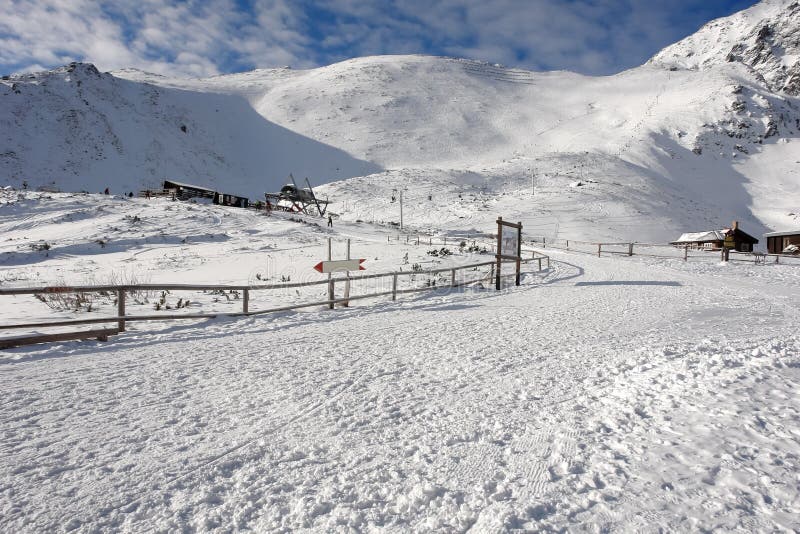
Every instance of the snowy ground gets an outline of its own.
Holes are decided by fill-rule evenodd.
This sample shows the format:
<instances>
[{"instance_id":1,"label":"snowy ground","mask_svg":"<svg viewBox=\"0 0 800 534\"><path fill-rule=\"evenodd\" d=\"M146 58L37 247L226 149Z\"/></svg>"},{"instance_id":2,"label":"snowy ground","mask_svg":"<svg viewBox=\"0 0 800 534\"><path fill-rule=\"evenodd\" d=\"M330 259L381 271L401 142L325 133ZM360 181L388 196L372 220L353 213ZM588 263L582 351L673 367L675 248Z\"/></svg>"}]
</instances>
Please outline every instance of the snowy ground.
<instances>
[{"instance_id":1,"label":"snowy ground","mask_svg":"<svg viewBox=\"0 0 800 534\"><path fill-rule=\"evenodd\" d=\"M765 531L798 529L800 446L800 308L800 267L593 256L547 249L553 260L551 270L525 275L522 286L497 292L479 288L432 293L330 311L321 309L235 320L139 325L106 343L73 342L14 349L0 354L0 451L0 530L9 532L74 531L471 531L478 532L557 530L689 531L694 530ZM369 251L376 272L396 268L407 252L411 262L429 260L425 248L385 243L390 230L355 222L338 224L334 232L280 218L268 219L233 209L95 198L93 206L116 202L116 209L70 221L64 217L87 207L77 195L12 203L0 209L0 224L7 239L2 248L2 286L38 284L59 274L66 279L103 278L135 257L136 273L150 273L151 280L249 282L272 253L276 278L290 262L314 265L328 235L352 238ZM138 229L108 233L136 214L146 221L170 221L177 243ZM3 322L19 318L19 296L3 304ZM49 236L54 246L44 253L29 246ZM112 236L106 247L89 248L100 233ZM64 219L56 226L46 225L48 214Z\"/></svg>"}]
</instances>

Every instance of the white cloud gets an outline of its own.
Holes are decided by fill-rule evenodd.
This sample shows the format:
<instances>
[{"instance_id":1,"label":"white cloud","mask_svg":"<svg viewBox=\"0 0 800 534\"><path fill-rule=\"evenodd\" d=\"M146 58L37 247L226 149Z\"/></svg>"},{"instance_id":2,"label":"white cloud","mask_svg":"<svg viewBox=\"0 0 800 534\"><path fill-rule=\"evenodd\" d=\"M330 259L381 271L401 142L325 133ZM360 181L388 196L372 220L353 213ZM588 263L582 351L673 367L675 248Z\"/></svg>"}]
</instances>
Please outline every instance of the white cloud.
<instances>
[{"instance_id":1,"label":"white cloud","mask_svg":"<svg viewBox=\"0 0 800 534\"><path fill-rule=\"evenodd\" d=\"M355 56L404 53L429 53L461 56L536 69L562 68L588 73L607 73L639 64L666 44L697 28L712 12L713 0L683 0L660 4L649 0L519 0L386 0L382 2L358 0L251 0L248 10L233 0L0 0L0 69L27 70L34 65L54 66L76 60L94 62L101 70L134 67L157 72L204 76L232 70L290 64L296 67L311 67ZM746 7L753 0L736 0L736 7Z\"/></svg>"}]
</instances>

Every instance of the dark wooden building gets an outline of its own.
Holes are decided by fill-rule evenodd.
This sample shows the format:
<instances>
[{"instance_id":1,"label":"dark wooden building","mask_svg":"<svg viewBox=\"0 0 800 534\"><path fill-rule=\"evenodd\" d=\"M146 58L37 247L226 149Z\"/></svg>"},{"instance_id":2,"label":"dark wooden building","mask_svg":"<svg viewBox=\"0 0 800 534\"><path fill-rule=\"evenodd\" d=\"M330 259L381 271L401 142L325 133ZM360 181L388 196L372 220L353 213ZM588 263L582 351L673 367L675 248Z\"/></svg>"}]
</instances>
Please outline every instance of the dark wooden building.
<instances>
[{"instance_id":1,"label":"dark wooden building","mask_svg":"<svg viewBox=\"0 0 800 534\"><path fill-rule=\"evenodd\" d=\"M188 200L192 198L204 198L213 199L216 192L212 189L200 186L168 180L164 180L163 189L166 190L174 191L175 198L181 200Z\"/></svg>"},{"instance_id":2,"label":"dark wooden building","mask_svg":"<svg viewBox=\"0 0 800 534\"><path fill-rule=\"evenodd\" d=\"M239 207L243 208L247 208L249 204L249 199L245 197L217 192L214 193L213 202L215 204L229 206Z\"/></svg>"},{"instance_id":3,"label":"dark wooden building","mask_svg":"<svg viewBox=\"0 0 800 534\"><path fill-rule=\"evenodd\" d=\"M754 245L760 241L741 230L738 225L738 221L734 221L731 228L726 228L719 230L713 230L702 232L688 233L682 234L678 240L670 243L677 246L689 246L692 248L696 248L708 250L718 250L723 248L726 238L733 237L733 249L740 252L752 252Z\"/></svg>"},{"instance_id":4,"label":"dark wooden building","mask_svg":"<svg viewBox=\"0 0 800 534\"><path fill-rule=\"evenodd\" d=\"M168 180L164 180L163 190L173 191L176 199L183 200L187 200L195 198L206 198L211 200L214 204L245 208L249 207L249 201L247 197L223 193L214 190L206 187Z\"/></svg>"},{"instance_id":5,"label":"dark wooden building","mask_svg":"<svg viewBox=\"0 0 800 534\"><path fill-rule=\"evenodd\" d=\"M796 253L793 247L800 247L800 229L792 231L770 232L772 233L763 234L767 241L767 251L771 254L780 254L785 252L790 253Z\"/></svg>"}]
</instances>

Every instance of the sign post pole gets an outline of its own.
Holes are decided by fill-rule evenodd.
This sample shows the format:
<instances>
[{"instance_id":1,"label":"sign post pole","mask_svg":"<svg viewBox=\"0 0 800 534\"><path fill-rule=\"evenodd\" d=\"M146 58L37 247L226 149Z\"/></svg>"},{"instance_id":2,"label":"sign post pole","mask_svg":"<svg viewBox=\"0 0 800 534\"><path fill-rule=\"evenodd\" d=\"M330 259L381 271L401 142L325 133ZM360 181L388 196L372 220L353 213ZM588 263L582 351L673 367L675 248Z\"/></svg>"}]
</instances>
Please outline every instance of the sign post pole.
<instances>
[{"instance_id":1,"label":"sign post pole","mask_svg":"<svg viewBox=\"0 0 800 534\"><path fill-rule=\"evenodd\" d=\"M729 255L730 249L735 248L735 239L733 234L729 232L729 234L725 236L723 243L722 257L722 261L725 262L729 261Z\"/></svg>"},{"instance_id":2,"label":"sign post pole","mask_svg":"<svg viewBox=\"0 0 800 534\"><path fill-rule=\"evenodd\" d=\"M501 290L501 282L502 252L502 217L498 217L497 221L498 227L497 237L498 241L497 246L497 258L496 281L496 290Z\"/></svg>"},{"instance_id":3,"label":"sign post pole","mask_svg":"<svg viewBox=\"0 0 800 534\"><path fill-rule=\"evenodd\" d=\"M328 273L328 291L329 309L334 309L334 284L332 280L332 273ZM327 241L327 258L329 262L332 258L332 247L331 238L329 237Z\"/></svg>"},{"instance_id":4,"label":"sign post pole","mask_svg":"<svg viewBox=\"0 0 800 534\"><path fill-rule=\"evenodd\" d=\"M521 246L522 242L521 233L522 225L521 221L517 221L519 226L517 230L517 248L516 255L517 253L516 268L516 272L515 285L520 287L521 281L521 253L522 255Z\"/></svg>"}]
</instances>

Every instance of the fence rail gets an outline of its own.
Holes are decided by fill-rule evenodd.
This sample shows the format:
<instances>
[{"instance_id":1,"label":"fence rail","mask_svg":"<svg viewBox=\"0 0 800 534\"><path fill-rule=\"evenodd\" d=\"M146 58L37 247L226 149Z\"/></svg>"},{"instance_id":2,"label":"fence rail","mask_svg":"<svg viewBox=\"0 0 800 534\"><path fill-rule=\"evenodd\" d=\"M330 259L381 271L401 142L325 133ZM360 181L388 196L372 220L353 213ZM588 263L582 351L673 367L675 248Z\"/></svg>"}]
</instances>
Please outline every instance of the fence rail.
<instances>
[{"instance_id":1,"label":"fence rail","mask_svg":"<svg viewBox=\"0 0 800 534\"><path fill-rule=\"evenodd\" d=\"M127 322L204 319L226 316L234 317L251 316L322 306L331 306L342 303L347 304L351 301L392 296L391 300L396 300L398 295L426 291L461 287L495 278L495 260L435 269L368 274L302 282L252 285L232 284L145 284L78 286L50 286L19 288L0 288L0 295L34 295L68 293L114 293L117 298L117 315L87 319L70 319L11 324L0 324L0 330L24 329L84 325L116 322L118 331L124 332ZM187 291L243 291L242 312L224 312L169 314L127 315L125 309L127 292L160 291L166 290ZM330 295L334 294L333 289L337 283L353 284L366 279L392 278L392 287L391 291L379 291L361 295L347 295L343 297L255 310L250 309L250 292L255 291L264 291L295 288L327 284L331 289ZM432 284L424 287L403 289L398 288L398 278L406 276L431 276L450 272L450 284ZM490 266L490 274L467 280L457 280L456 273L464 270L480 268ZM532 257L523 259L522 264L537 262L538 270L542 270L543 261L550 267L549 256L532 253ZM505 278L516 274L500 275Z\"/></svg>"},{"instance_id":2,"label":"fence rail","mask_svg":"<svg viewBox=\"0 0 800 534\"><path fill-rule=\"evenodd\" d=\"M595 242L569 239L559 239L537 236L537 238L528 242L542 248L550 248L600 256L605 255L639 256L670 259L682 259L687 261L693 258L713 259L712 254L720 254L722 249L707 249L696 247L657 243L629 242ZM800 266L800 256L783 254L731 251L730 261L758 263L782 263ZM647 249L662 249L673 253L658 253L652 250L648 253Z\"/></svg>"}]
</instances>

